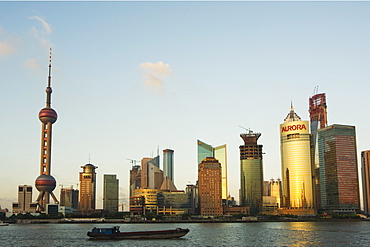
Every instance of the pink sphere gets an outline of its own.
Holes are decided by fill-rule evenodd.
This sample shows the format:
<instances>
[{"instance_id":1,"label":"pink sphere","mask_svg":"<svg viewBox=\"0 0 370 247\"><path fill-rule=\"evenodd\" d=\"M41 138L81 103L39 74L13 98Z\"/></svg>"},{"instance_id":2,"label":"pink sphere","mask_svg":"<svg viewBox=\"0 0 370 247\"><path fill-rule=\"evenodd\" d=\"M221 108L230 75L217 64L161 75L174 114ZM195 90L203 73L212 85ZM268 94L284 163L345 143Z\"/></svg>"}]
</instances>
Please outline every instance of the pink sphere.
<instances>
[{"instance_id":1,"label":"pink sphere","mask_svg":"<svg viewBox=\"0 0 370 247\"><path fill-rule=\"evenodd\" d=\"M35 182L35 185L38 191L51 192L55 189L56 185L56 181L53 176L49 175L43 175L45 174L38 176Z\"/></svg>"},{"instance_id":2,"label":"pink sphere","mask_svg":"<svg viewBox=\"0 0 370 247\"><path fill-rule=\"evenodd\" d=\"M55 110L51 108L43 108L39 113L39 117L40 121L44 123L48 123L51 122L52 124L56 122L57 118L57 114Z\"/></svg>"}]
</instances>

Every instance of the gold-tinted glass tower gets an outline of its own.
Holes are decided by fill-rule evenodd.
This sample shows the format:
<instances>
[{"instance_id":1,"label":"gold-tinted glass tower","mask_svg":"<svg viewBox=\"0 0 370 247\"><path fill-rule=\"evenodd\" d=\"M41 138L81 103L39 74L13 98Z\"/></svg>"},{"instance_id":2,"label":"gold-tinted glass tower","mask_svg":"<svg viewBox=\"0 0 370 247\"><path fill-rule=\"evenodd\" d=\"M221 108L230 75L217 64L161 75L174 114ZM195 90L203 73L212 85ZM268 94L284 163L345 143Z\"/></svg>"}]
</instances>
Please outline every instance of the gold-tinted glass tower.
<instances>
[{"instance_id":1,"label":"gold-tinted glass tower","mask_svg":"<svg viewBox=\"0 0 370 247\"><path fill-rule=\"evenodd\" d=\"M56 122L57 118L57 114L55 110L51 108L51 95L52 91L51 84L51 49L50 47L49 67L48 84L46 90L46 107L42 109L39 113L39 118L42 123L41 142L40 169L40 176L36 179L35 183L36 189L40 192L37 198L36 202L38 206L37 211L45 212L47 203L48 205L51 195L55 203L59 203L53 192L56 186L56 181L52 175L51 177L51 155L52 133L52 125Z\"/></svg>"},{"instance_id":2,"label":"gold-tinted glass tower","mask_svg":"<svg viewBox=\"0 0 370 247\"><path fill-rule=\"evenodd\" d=\"M87 164L83 166L80 167L83 168L83 172L80 172L80 192L79 209L80 213L85 214L90 214L95 210L96 200L96 174L95 169L99 168L98 167L91 164Z\"/></svg>"},{"instance_id":3,"label":"gold-tinted glass tower","mask_svg":"<svg viewBox=\"0 0 370 247\"><path fill-rule=\"evenodd\" d=\"M283 183L283 207L293 209L312 209L314 206L314 199L312 178L311 155L311 148L310 150L311 141L308 121L301 121L301 119L294 111L293 105L291 107L290 112L283 122L280 126L281 154L282 179Z\"/></svg>"}]
</instances>

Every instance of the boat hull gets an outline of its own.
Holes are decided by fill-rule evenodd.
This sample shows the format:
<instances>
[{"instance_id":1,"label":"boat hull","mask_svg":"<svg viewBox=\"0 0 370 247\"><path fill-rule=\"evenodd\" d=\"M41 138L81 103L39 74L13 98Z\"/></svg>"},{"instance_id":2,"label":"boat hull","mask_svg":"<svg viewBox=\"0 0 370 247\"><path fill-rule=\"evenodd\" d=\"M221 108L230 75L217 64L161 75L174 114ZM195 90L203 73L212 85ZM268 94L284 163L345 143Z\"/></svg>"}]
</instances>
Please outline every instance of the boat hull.
<instances>
[{"instance_id":1,"label":"boat hull","mask_svg":"<svg viewBox=\"0 0 370 247\"><path fill-rule=\"evenodd\" d=\"M111 234L106 234L98 232L99 233L92 232L88 232L87 234L90 238L95 239L165 239L180 238L186 235L189 231L189 229L183 229L179 228L174 230L152 231L130 232L118 232Z\"/></svg>"}]
</instances>

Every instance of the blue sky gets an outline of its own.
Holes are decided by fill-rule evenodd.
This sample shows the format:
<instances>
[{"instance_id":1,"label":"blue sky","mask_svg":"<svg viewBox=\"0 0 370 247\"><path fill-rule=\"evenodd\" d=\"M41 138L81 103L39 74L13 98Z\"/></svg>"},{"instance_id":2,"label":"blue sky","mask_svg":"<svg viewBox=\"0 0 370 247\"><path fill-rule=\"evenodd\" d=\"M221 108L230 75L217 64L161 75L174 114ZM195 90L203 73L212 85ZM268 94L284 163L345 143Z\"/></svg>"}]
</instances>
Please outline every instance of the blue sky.
<instances>
[{"instance_id":1,"label":"blue sky","mask_svg":"<svg viewBox=\"0 0 370 247\"><path fill-rule=\"evenodd\" d=\"M239 179L239 145L244 144L238 134L245 132L239 125L262 133L259 143L264 145L264 180L280 177L280 153L279 126L288 113L291 100L298 115L304 120L308 120L308 100L317 85L327 96L329 124L349 124L357 126L357 153L370 148L370 134L367 129L370 118L366 111L369 105L370 51L370 2L0 2L0 99L1 107L0 206L9 208L17 199L17 185L32 184L39 173L39 162L41 126L37 113L44 107L49 47L53 48L52 93L52 106L60 116L53 126L52 166L51 171L60 186L76 185L81 167L90 161L98 167L98 208L101 204L102 174L116 174L120 182L122 202L127 201L130 163L126 158L139 160L144 157L149 157L169 147L175 151L175 185L183 190L188 182L195 183L197 176L196 140L199 139L214 146L227 144L230 194L238 199ZM59 186L54 192L59 197Z\"/></svg>"}]
</instances>

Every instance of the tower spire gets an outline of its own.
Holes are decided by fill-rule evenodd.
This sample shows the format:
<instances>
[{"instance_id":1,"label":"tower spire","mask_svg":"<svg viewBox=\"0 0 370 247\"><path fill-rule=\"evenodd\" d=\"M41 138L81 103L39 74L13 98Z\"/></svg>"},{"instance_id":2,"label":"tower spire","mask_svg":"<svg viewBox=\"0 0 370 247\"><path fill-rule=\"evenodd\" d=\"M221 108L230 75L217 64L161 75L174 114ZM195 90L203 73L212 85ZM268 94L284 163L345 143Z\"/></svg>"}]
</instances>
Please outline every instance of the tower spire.
<instances>
[{"instance_id":1,"label":"tower spire","mask_svg":"<svg viewBox=\"0 0 370 247\"><path fill-rule=\"evenodd\" d=\"M50 48L49 59L49 66L48 64L49 69L48 74L48 84L46 90L47 96L46 107L49 108L51 107L51 95L52 91L51 84L51 69L52 53L52 48Z\"/></svg>"}]
</instances>

